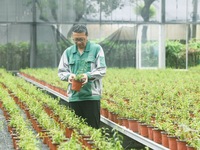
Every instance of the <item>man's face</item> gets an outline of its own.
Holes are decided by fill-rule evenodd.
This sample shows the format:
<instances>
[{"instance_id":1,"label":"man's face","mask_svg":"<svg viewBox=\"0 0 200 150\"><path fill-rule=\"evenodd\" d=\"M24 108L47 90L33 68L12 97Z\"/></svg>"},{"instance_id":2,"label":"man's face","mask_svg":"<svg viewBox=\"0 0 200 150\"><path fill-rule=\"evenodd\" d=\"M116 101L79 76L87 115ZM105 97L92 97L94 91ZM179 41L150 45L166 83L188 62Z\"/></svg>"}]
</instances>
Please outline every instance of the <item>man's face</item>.
<instances>
[{"instance_id":1,"label":"man's face","mask_svg":"<svg viewBox=\"0 0 200 150\"><path fill-rule=\"evenodd\" d=\"M72 34L72 38L75 43L78 47L80 49L84 49L86 47L87 39L87 35L86 37L85 33L79 33L73 32Z\"/></svg>"}]
</instances>

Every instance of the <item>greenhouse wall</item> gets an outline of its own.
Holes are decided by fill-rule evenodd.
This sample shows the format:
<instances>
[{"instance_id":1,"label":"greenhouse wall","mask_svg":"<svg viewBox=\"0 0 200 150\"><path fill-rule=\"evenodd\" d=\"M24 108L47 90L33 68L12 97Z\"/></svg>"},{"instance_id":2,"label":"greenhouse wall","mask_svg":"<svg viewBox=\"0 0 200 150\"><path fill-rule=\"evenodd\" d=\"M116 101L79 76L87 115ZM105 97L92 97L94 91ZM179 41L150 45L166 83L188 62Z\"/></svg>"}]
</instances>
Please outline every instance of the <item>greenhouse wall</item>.
<instances>
[{"instance_id":1,"label":"greenhouse wall","mask_svg":"<svg viewBox=\"0 0 200 150\"><path fill-rule=\"evenodd\" d=\"M0 31L1 35L0 42L0 66L9 70L17 70L21 68L31 67L35 68L44 67L57 67L61 55L66 48L73 44L71 37L71 28L74 24L81 23L87 25L89 32L89 39L93 42L99 43L103 48L106 54L107 67L117 67L122 68L126 67L143 68L166 68L168 67L186 69L190 66L199 65L199 42L200 34L199 29L200 3L196 0L112 0L108 1L90 0L56 0L58 1L50 0L0 0ZM175 46L176 42L183 44L172 52L170 46ZM175 43L167 43L172 40ZM197 46L194 46L194 40Z\"/></svg>"}]
</instances>

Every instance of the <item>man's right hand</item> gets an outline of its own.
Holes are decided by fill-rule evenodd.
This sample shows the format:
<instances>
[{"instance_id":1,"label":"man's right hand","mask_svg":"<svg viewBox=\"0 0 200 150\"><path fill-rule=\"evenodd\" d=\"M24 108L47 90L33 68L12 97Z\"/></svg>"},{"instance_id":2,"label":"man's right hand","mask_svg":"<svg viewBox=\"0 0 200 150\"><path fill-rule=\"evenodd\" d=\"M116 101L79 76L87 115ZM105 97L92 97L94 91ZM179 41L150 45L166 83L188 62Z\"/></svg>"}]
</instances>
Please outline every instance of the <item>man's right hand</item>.
<instances>
[{"instance_id":1,"label":"man's right hand","mask_svg":"<svg viewBox=\"0 0 200 150\"><path fill-rule=\"evenodd\" d=\"M68 82L71 83L72 83L72 81L75 77L77 75L73 74L69 74L71 75L68 77Z\"/></svg>"}]
</instances>

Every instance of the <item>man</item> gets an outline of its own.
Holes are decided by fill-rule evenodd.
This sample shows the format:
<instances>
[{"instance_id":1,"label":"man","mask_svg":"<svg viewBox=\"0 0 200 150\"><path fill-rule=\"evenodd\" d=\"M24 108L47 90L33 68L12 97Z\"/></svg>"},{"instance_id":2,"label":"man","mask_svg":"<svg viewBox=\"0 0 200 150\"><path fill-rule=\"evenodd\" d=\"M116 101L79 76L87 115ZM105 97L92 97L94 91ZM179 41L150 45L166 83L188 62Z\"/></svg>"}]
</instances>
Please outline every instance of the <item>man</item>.
<instances>
[{"instance_id":1,"label":"man","mask_svg":"<svg viewBox=\"0 0 200 150\"><path fill-rule=\"evenodd\" d=\"M88 33L87 29L85 25L78 25L80 24L72 26L72 38L75 44L65 50L60 60L58 71L58 75L61 80L68 81L69 83L67 91L69 98L69 107L75 111L76 115L80 116L85 119L86 122L92 127L98 129L100 125L100 102L102 91L102 77L104 77L106 73L106 66L104 54L103 50L100 45L92 43L88 40ZM73 91L71 88L72 81L80 70L82 71L83 75L83 85L80 92Z\"/></svg>"}]
</instances>

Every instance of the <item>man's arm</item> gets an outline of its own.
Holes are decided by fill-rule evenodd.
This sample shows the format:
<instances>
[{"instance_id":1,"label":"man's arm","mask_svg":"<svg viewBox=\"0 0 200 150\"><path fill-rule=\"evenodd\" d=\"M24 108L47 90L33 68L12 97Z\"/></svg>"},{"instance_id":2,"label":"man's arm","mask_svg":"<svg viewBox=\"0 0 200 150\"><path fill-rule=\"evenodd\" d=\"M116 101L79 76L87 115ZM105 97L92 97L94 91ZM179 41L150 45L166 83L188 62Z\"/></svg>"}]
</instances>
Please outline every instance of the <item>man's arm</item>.
<instances>
[{"instance_id":1,"label":"man's arm","mask_svg":"<svg viewBox=\"0 0 200 150\"><path fill-rule=\"evenodd\" d=\"M66 53L66 50L65 50L62 55L60 61L58 68L58 75L60 79L64 81L68 81L68 79L71 73L70 72L69 64L68 61Z\"/></svg>"},{"instance_id":2,"label":"man's arm","mask_svg":"<svg viewBox=\"0 0 200 150\"><path fill-rule=\"evenodd\" d=\"M95 68L90 71L92 72L88 72L86 73L87 75L89 80L96 80L100 79L105 76L106 72L106 65L104 53L103 49L100 47L100 51L98 52L95 64L96 67Z\"/></svg>"}]
</instances>

